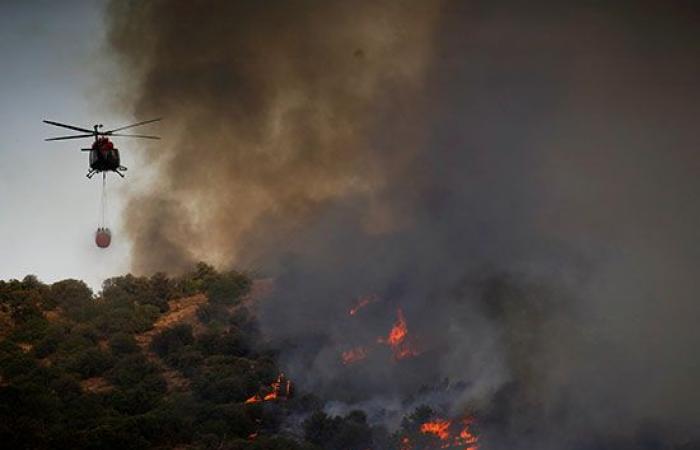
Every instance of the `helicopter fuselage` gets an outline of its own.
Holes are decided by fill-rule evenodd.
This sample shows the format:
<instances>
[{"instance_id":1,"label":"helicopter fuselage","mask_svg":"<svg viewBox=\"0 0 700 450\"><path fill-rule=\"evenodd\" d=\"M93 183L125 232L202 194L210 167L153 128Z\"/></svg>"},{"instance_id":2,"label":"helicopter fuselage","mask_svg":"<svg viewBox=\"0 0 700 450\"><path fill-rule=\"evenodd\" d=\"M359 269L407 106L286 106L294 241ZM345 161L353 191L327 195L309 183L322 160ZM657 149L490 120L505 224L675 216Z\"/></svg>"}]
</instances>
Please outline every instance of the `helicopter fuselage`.
<instances>
[{"instance_id":1,"label":"helicopter fuselage","mask_svg":"<svg viewBox=\"0 0 700 450\"><path fill-rule=\"evenodd\" d=\"M108 138L102 137L96 139L91 148L89 160L90 169L97 172L108 171L115 171L120 168L120 159L119 152Z\"/></svg>"},{"instance_id":2,"label":"helicopter fuselage","mask_svg":"<svg viewBox=\"0 0 700 450\"><path fill-rule=\"evenodd\" d=\"M91 148L87 149L83 149L83 151L89 151L89 163L90 169L87 176L90 178L96 173L112 171L123 177L122 171L127 169L120 165L120 158L118 149L114 147L113 143L107 137L97 137Z\"/></svg>"}]
</instances>

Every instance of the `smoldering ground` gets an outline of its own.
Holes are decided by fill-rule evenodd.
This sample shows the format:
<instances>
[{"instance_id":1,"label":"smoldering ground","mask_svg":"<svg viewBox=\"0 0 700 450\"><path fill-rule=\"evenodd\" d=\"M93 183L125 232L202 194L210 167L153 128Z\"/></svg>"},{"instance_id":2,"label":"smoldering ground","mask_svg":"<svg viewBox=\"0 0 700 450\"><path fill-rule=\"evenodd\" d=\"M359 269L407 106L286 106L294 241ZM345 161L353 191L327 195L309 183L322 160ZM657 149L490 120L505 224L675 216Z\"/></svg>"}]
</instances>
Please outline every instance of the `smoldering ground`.
<instances>
[{"instance_id":1,"label":"smoldering ground","mask_svg":"<svg viewBox=\"0 0 700 450\"><path fill-rule=\"evenodd\" d=\"M698 7L691 2L653 2L498 4L491 2L201 2L114 2L110 12L111 44L123 64L125 82L134 94L132 109L137 117L166 116L170 136L157 161L159 180L151 191L134 195L127 210L127 229L134 244L133 267L136 272L176 271L199 259L256 270L276 277L275 295L259 307L266 335L291 347L281 358L298 385L349 402L405 397L419 386L447 378L465 385L449 408L477 410L484 419L483 448L671 448L700 438L700 365L695 347L700 344L696 236L700 218L697 195L700 42L697 30ZM361 365L348 368L338 362L338 352L386 333L399 306L404 309L410 330L427 348L421 357L396 364L379 351ZM357 297L371 293L383 299L356 320L347 319L347 309Z\"/></svg>"}]
</instances>

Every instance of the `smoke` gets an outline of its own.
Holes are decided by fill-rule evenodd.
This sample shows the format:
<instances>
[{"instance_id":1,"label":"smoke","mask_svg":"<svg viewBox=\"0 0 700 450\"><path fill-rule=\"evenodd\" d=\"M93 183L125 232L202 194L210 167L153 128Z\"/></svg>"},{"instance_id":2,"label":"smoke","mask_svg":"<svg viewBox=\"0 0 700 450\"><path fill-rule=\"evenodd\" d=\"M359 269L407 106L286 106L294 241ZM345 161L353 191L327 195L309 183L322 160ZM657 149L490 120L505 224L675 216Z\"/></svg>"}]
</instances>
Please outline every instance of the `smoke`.
<instances>
[{"instance_id":1,"label":"smoke","mask_svg":"<svg viewBox=\"0 0 700 450\"><path fill-rule=\"evenodd\" d=\"M291 234L335 200L355 194L370 194L385 182L386 171L399 171L423 132L411 127L415 95L425 74L438 5L378 4L374 2L319 4L315 2L278 2L255 5L250 2L151 2L147 5L114 2L113 44L140 79L136 113L165 115L172 130L179 130L162 150L163 166L159 185L149 200L135 199L127 223L135 243L134 262L135 270L177 269L182 261L170 255L181 254L222 264L254 260L260 250L240 245L259 233L261 223L272 223L275 233L265 234L266 247L286 246ZM168 240L152 246L154 235L164 232L162 217L180 213L178 230L167 230ZM379 212L367 219L367 228L391 227L390 219ZM384 117L397 113L404 117L393 130ZM387 143L372 139L377 132L396 134Z\"/></svg>"},{"instance_id":2,"label":"smoke","mask_svg":"<svg viewBox=\"0 0 700 450\"><path fill-rule=\"evenodd\" d=\"M259 307L266 335L287 347L280 358L299 385L349 405L384 400L387 406L443 379L462 384L446 407L452 412L475 410L484 418L482 448L659 448L700 439L700 366L695 352L700 336L696 328L699 254L695 242L700 220L696 118L699 112L700 41L697 35L698 8L690 2L630 2L499 6L488 2L302 2L113 2L109 35L134 95L133 111L137 117L166 116L156 187L131 198L125 223L134 245L133 267L136 272L178 271L199 259L258 270L275 277L275 295ZM337 355L353 346L374 344L392 326L398 306L404 310L409 330L424 347L420 357L393 362L388 348L375 345L364 363L345 367ZM358 297L371 293L381 299L350 319L346 312Z\"/></svg>"}]
</instances>

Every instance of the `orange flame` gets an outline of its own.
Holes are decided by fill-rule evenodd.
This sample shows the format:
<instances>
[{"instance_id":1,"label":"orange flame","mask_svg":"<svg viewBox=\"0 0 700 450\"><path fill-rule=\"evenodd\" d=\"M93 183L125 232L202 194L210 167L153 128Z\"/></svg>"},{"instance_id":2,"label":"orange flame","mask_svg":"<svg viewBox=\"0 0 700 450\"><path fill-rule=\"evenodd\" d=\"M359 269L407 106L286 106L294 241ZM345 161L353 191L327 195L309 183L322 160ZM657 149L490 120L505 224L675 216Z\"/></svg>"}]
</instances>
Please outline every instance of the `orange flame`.
<instances>
[{"instance_id":1,"label":"orange flame","mask_svg":"<svg viewBox=\"0 0 700 450\"><path fill-rule=\"evenodd\" d=\"M357 347L352 349L342 352L341 356L343 364L346 365L354 364L355 363L366 358L368 353L367 349L363 347Z\"/></svg>"},{"instance_id":2,"label":"orange flame","mask_svg":"<svg viewBox=\"0 0 700 450\"><path fill-rule=\"evenodd\" d=\"M397 320L394 324L387 337L385 338L380 337L376 342L389 345L392 349L396 360L418 355L420 352L411 346L407 338L408 336L408 330L407 323L402 310L399 308L397 311Z\"/></svg>"},{"instance_id":3,"label":"orange flame","mask_svg":"<svg viewBox=\"0 0 700 450\"><path fill-rule=\"evenodd\" d=\"M451 422L447 420L437 419L437 420L424 423L421 426L420 431L425 434L431 434L436 435L439 439L444 441L450 438L450 434L449 429Z\"/></svg>"},{"instance_id":4,"label":"orange flame","mask_svg":"<svg viewBox=\"0 0 700 450\"><path fill-rule=\"evenodd\" d=\"M466 445L465 450L477 450L478 448L477 443L479 438L471 432L470 427L473 422L473 418L465 418L462 422L463 428L460 433L456 440L459 445Z\"/></svg>"},{"instance_id":5,"label":"orange flame","mask_svg":"<svg viewBox=\"0 0 700 450\"><path fill-rule=\"evenodd\" d=\"M371 295L362 296L358 298L357 302L348 312L349 315L356 315L358 311L366 306L379 300L378 296L374 294L369 294Z\"/></svg>"},{"instance_id":6,"label":"orange flame","mask_svg":"<svg viewBox=\"0 0 700 450\"><path fill-rule=\"evenodd\" d=\"M424 423L420 427L420 432L427 435L432 435L439 439L439 448L443 449L478 450L477 436L473 434L470 428L473 422L473 418L466 418L461 421L462 428L458 429L453 421L445 419L438 418ZM400 450L413 450L413 444L408 436L402 436L400 443ZM430 449L437 448L431 445Z\"/></svg>"},{"instance_id":7,"label":"orange flame","mask_svg":"<svg viewBox=\"0 0 700 450\"><path fill-rule=\"evenodd\" d=\"M392 328L389 335L387 340L390 345L395 346L401 344L407 336L408 332L407 326L405 318L401 309L397 309L397 321Z\"/></svg>"},{"instance_id":8,"label":"orange flame","mask_svg":"<svg viewBox=\"0 0 700 450\"><path fill-rule=\"evenodd\" d=\"M292 385L291 381L287 379L283 373L280 373L277 378L270 386L271 391L262 397L259 392L247 399L244 403L246 404L257 403L265 401L270 401L278 399L286 400L288 398L292 396Z\"/></svg>"},{"instance_id":9,"label":"orange flame","mask_svg":"<svg viewBox=\"0 0 700 450\"><path fill-rule=\"evenodd\" d=\"M249 398L245 401L245 404L249 404L261 402L263 401L263 399L260 395L256 393L255 395Z\"/></svg>"}]
</instances>

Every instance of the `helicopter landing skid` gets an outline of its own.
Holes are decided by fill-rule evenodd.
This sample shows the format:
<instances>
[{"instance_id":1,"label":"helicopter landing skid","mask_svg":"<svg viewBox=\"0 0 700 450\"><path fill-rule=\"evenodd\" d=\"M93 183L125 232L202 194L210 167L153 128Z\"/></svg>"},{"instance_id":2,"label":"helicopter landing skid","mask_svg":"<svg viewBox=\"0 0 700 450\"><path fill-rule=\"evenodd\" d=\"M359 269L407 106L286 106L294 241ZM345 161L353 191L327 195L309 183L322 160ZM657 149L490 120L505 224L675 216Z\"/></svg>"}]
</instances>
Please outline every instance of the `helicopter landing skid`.
<instances>
[{"instance_id":1,"label":"helicopter landing skid","mask_svg":"<svg viewBox=\"0 0 700 450\"><path fill-rule=\"evenodd\" d=\"M121 172L124 172L128 170L125 166L120 166L116 169L112 171L124 179L125 175ZM103 172L107 172L106 171L100 170L90 169L86 175L87 178L90 179L96 174Z\"/></svg>"}]
</instances>

